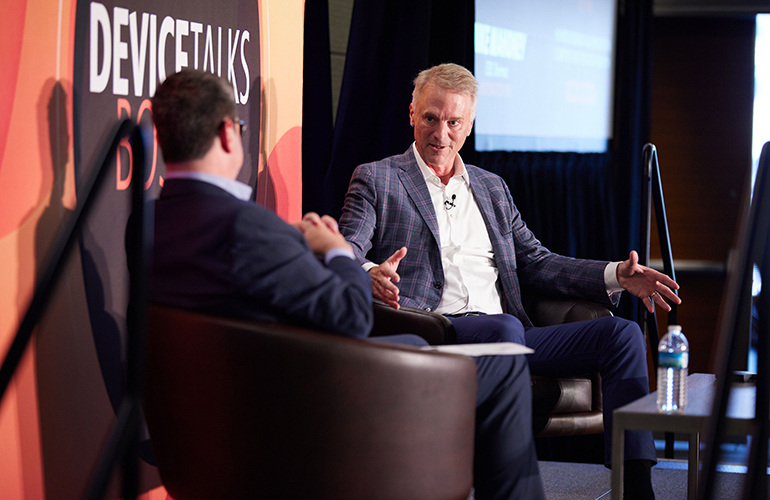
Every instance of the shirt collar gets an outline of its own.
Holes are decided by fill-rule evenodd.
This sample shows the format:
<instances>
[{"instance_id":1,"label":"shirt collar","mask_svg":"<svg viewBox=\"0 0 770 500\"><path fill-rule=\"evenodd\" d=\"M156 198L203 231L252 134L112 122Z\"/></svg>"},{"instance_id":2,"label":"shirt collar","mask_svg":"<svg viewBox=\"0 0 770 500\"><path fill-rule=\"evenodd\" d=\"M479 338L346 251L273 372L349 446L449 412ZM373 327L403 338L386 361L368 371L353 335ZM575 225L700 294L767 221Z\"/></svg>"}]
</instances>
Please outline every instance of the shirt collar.
<instances>
[{"instance_id":1,"label":"shirt collar","mask_svg":"<svg viewBox=\"0 0 770 500\"><path fill-rule=\"evenodd\" d=\"M416 146L416 141L412 145L413 152L421 172L426 181L433 178L438 178L421 157ZM453 174L453 178L460 177L467 185L468 181L468 175L463 161L458 152L456 161L459 161L461 172ZM455 172L457 169L457 165L455 165Z\"/></svg>"},{"instance_id":2,"label":"shirt collar","mask_svg":"<svg viewBox=\"0 0 770 500\"><path fill-rule=\"evenodd\" d=\"M236 180L216 175L203 172L183 171L176 171L174 172L167 172L165 178L168 179L191 179L196 180L214 185L224 190L239 199L245 201L249 201L253 190L251 186Z\"/></svg>"}]
</instances>

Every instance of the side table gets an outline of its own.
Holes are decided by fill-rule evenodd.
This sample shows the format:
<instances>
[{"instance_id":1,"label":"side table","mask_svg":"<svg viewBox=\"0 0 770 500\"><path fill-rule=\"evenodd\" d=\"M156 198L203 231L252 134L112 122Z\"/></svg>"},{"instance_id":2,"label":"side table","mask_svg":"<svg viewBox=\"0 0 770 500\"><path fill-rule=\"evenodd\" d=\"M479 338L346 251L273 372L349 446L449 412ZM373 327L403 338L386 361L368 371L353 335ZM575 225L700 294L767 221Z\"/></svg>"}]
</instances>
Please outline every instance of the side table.
<instances>
[{"instance_id":1,"label":"side table","mask_svg":"<svg viewBox=\"0 0 770 500\"><path fill-rule=\"evenodd\" d=\"M623 491L623 473L624 439L626 430L644 430L685 433L689 435L688 464L688 500L697 499L697 491L700 456L700 434L704 429L712 409L715 391L716 377L712 374L690 374L687 379L687 405L682 413L662 413L657 410L657 391L615 410L613 414L612 483L612 500L621 500ZM750 433L750 421L755 415L756 385L747 383L732 385L727 415L727 432L733 435L741 435Z\"/></svg>"}]
</instances>

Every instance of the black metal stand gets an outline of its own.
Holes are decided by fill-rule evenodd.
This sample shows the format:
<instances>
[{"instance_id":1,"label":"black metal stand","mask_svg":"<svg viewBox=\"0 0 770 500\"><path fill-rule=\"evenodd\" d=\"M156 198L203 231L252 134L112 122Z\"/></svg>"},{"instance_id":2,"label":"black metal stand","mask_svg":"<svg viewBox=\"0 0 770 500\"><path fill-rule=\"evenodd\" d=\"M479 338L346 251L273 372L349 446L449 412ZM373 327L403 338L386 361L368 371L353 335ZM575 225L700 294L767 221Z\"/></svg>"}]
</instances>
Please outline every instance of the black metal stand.
<instances>
[{"instance_id":1,"label":"black metal stand","mask_svg":"<svg viewBox=\"0 0 770 500\"><path fill-rule=\"evenodd\" d=\"M644 250L640 259L644 265L649 266L650 258L651 211L654 204L656 221L663 263L664 273L676 280L670 241L659 166L656 147L648 142L643 149L643 169L644 180L642 187L643 205L646 209L641 238L641 246ZM641 325L649 341L652 356L654 377L657 378L658 361L657 356L657 345L660 340L656 312L650 313L641 301L639 301L639 316L642 320ZM666 444L664 454L665 458L674 458L674 433L665 433ZM668 314L668 325L677 324L677 304L671 304L671 310Z\"/></svg>"},{"instance_id":2,"label":"black metal stand","mask_svg":"<svg viewBox=\"0 0 770 500\"><path fill-rule=\"evenodd\" d=\"M739 360L741 342L748 338L750 319L748 314L744 314L751 299L753 265L758 265L764 284L757 306L759 319L757 352L756 407L750 433L752 438L745 484L742 499L751 500L767 498L767 473L770 406L770 141L763 146L759 163L751 208L743 219L740 231L740 247L735 260L728 264L728 273L727 299L721 325L718 351L719 355L716 391L710 419L702 440L706 443L703 467L699 482L699 500L709 500L713 498L714 486L720 446L727 434L726 414L729 400L733 371L742 366L745 360Z\"/></svg>"},{"instance_id":3,"label":"black metal stand","mask_svg":"<svg viewBox=\"0 0 770 500\"><path fill-rule=\"evenodd\" d=\"M4 396L37 324L40 320L61 274L68 254L74 244L84 219L87 215L106 177L107 167L113 163L116 151L123 138L130 137L135 178L140 180L133 183L132 210L145 222L135 239L144 250L136 255L135 269L146 269L147 250L150 240L148 236L152 231L151 214L144 211L144 186L142 180L145 172L144 143L139 127L129 120L123 120L115 124L103 145L90 172L78 193L77 200L82 200L61 227L53 244L40 278L36 284L34 294L0 369L0 402ZM100 460L96 467L97 472L88 491L87 498L96 500L103 497L114 469L119 461L123 463L122 498L129 500L137 498L138 492L139 437L141 418L141 401L143 382L144 331L146 302L146 272L132 273L131 282L131 296L136 305L127 344L127 393L119 411L117 421Z\"/></svg>"},{"instance_id":4,"label":"black metal stand","mask_svg":"<svg viewBox=\"0 0 770 500\"><path fill-rule=\"evenodd\" d=\"M132 216L139 222L129 227L134 233L131 237L138 251L128 253L128 268L135 271L130 273L130 306L127 319L128 327L126 378L126 394L118 412L116 425L112 429L107 445L102 454L86 498L90 500L98 500L103 498L113 472L118 465L122 464L122 499L135 500L139 494L139 449L141 426L144 377L144 356L148 284L148 273L153 237L154 219L150 204L145 203L144 180L145 171L144 150L140 127L136 126L132 129L131 140L135 180L132 187Z\"/></svg>"}]
</instances>

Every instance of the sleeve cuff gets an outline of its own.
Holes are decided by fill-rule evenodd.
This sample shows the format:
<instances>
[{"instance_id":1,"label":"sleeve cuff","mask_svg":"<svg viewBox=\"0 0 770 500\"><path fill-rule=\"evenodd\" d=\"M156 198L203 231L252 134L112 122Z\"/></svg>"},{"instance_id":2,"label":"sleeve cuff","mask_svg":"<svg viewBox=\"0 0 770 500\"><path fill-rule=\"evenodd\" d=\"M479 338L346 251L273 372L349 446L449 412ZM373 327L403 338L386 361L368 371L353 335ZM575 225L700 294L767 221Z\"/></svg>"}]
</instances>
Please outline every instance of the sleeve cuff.
<instances>
[{"instance_id":1,"label":"sleeve cuff","mask_svg":"<svg viewBox=\"0 0 770 500\"><path fill-rule=\"evenodd\" d=\"M327 266L333 258L340 257L340 256L350 258L351 260L355 260L355 256L353 252L347 249L343 248L333 248L327 252L324 256L324 262Z\"/></svg>"},{"instance_id":2,"label":"sleeve cuff","mask_svg":"<svg viewBox=\"0 0 770 500\"><path fill-rule=\"evenodd\" d=\"M621 293L623 289L617 278L617 268L620 262L609 262L605 268L604 275L605 286L610 301L612 305L617 306L620 300Z\"/></svg>"},{"instance_id":3,"label":"sleeve cuff","mask_svg":"<svg viewBox=\"0 0 770 500\"><path fill-rule=\"evenodd\" d=\"M605 268L604 273L604 280L606 289L608 294L612 295L613 293L622 292L623 288L620 284L617 278L617 268L620 262L609 262Z\"/></svg>"}]
</instances>

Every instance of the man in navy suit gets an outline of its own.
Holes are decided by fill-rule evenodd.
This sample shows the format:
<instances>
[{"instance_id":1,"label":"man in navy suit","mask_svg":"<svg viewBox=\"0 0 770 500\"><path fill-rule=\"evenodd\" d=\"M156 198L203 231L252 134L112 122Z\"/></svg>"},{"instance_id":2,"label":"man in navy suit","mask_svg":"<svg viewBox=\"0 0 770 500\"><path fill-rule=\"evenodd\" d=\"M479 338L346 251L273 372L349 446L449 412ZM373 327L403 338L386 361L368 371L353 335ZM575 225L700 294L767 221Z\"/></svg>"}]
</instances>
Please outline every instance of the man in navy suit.
<instances>
[{"instance_id":1,"label":"man in navy suit","mask_svg":"<svg viewBox=\"0 0 770 500\"><path fill-rule=\"evenodd\" d=\"M502 178L472 165L465 165L457 153L472 130L479 84L469 71L455 64L443 64L424 71L417 76L409 115L416 142L404 153L360 166L353 172L339 229L351 243L359 259L372 278L374 296L398 309L399 304L440 312L452 318L460 342L514 341L535 349L529 357L531 373L557 377L601 371L605 429L605 464L611 463L612 410L649 393L644 336L635 323L615 318L541 328L534 327L522 306L521 284L548 295L576 296L609 305L616 303L623 288L642 298L651 311L654 303L670 311L663 296L679 304L675 282L666 275L638 264L638 255L632 251L627 262L613 263L569 258L549 252L526 227ZM651 432L630 432L626 441L627 498L654 498L650 480L650 468L656 459Z\"/></svg>"},{"instance_id":2,"label":"man in navy suit","mask_svg":"<svg viewBox=\"0 0 770 500\"><path fill-rule=\"evenodd\" d=\"M185 69L163 81L152 100L154 121L167 169L166 182L155 205L155 234L151 283L152 302L224 316L295 323L354 338L367 338L372 325L371 283L332 218L309 214L292 226L279 219L273 212L249 201L251 188L235 180L244 158L241 134L246 124L239 119L231 88L225 81L209 73ZM528 366L523 356L476 357L478 372L474 480L476 499L544 499L531 430L531 396ZM394 342L425 344L418 336L406 335L389 338Z\"/></svg>"}]
</instances>

